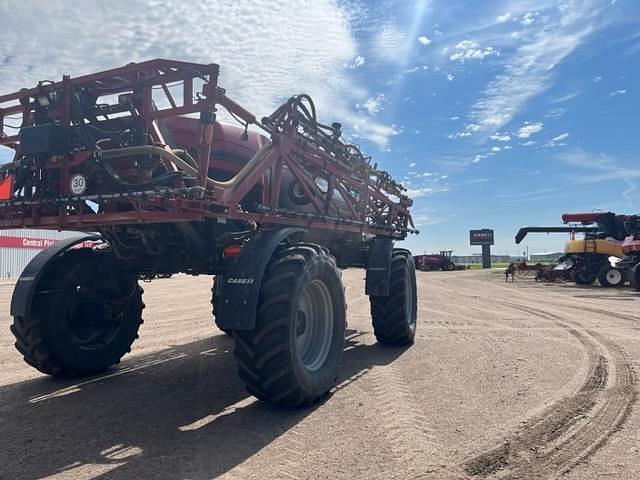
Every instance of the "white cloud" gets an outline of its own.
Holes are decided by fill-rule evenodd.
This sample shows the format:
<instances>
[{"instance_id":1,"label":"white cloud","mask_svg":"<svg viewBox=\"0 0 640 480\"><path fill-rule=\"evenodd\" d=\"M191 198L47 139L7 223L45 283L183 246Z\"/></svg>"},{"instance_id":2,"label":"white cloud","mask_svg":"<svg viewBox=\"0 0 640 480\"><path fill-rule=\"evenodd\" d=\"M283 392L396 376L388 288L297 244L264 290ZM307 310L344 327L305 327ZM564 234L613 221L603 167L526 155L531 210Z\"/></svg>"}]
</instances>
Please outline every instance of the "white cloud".
<instances>
[{"instance_id":1,"label":"white cloud","mask_svg":"<svg viewBox=\"0 0 640 480\"><path fill-rule=\"evenodd\" d=\"M454 47L456 51L449 56L450 60L463 63L470 60L481 60L486 57L495 55L499 56L500 52L490 47L482 49L477 42L469 40L465 40L460 42Z\"/></svg>"},{"instance_id":2,"label":"white cloud","mask_svg":"<svg viewBox=\"0 0 640 480\"><path fill-rule=\"evenodd\" d=\"M510 135L506 134L505 134L496 133L492 135L491 134L490 139L495 140L501 142L506 142L511 140L511 139Z\"/></svg>"},{"instance_id":3,"label":"white cloud","mask_svg":"<svg viewBox=\"0 0 640 480\"><path fill-rule=\"evenodd\" d=\"M455 77L453 77L455 76L449 73L447 73L446 77L449 82L453 81Z\"/></svg>"},{"instance_id":4,"label":"white cloud","mask_svg":"<svg viewBox=\"0 0 640 480\"><path fill-rule=\"evenodd\" d=\"M496 146L492 147L491 150L492 152L496 152L496 153L501 151L501 148Z\"/></svg>"},{"instance_id":5,"label":"white cloud","mask_svg":"<svg viewBox=\"0 0 640 480\"><path fill-rule=\"evenodd\" d=\"M520 138L529 138L533 134L540 132L544 125L540 122L536 122L534 123L526 123L517 131L515 135Z\"/></svg>"},{"instance_id":6,"label":"white cloud","mask_svg":"<svg viewBox=\"0 0 640 480\"><path fill-rule=\"evenodd\" d=\"M539 14L539 12L527 12L523 17L521 21L521 24L526 26L531 25Z\"/></svg>"},{"instance_id":7,"label":"white cloud","mask_svg":"<svg viewBox=\"0 0 640 480\"><path fill-rule=\"evenodd\" d=\"M412 168L416 166L416 164L417 163L413 162L409 164L409 167Z\"/></svg>"},{"instance_id":8,"label":"white cloud","mask_svg":"<svg viewBox=\"0 0 640 480\"><path fill-rule=\"evenodd\" d=\"M531 146L536 144L538 142L531 140L528 141L523 143L522 142L522 146Z\"/></svg>"},{"instance_id":9,"label":"white cloud","mask_svg":"<svg viewBox=\"0 0 640 480\"><path fill-rule=\"evenodd\" d=\"M448 140L449 139L453 139L464 138L472 136L472 133L468 131L463 131L461 132L455 132L457 133L447 135Z\"/></svg>"},{"instance_id":10,"label":"white cloud","mask_svg":"<svg viewBox=\"0 0 640 480\"><path fill-rule=\"evenodd\" d=\"M418 41L423 45L428 45L431 43L431 39L424 35L418 37Z\"/></svg>"},{"instance_id":11,"label":"white cloud","mask_svg":"<svg viewBox=\"0 0 640 480\"><path fill-rule=\"evenodd\" d=\"M564 133L555 137L550 141L554 142L558 142L564 140L569 137L569 133Z\"/></svg>"},{"instance_id":12,"label":"white cloud","mask_svg":"<svg viewBox=\"0 0 640 480\"><path fill-rule=\"evenodd\" d=\"M408 188L406 193L410 198L414 199L435 194L435 193L448 192L448 187L428 186L418 186L420 187Z\"/></svg>"},{"instance_id":13,"label":"white cloud","mask_svg":"<svg viewBox=\"0 0 640 480\"><path fill-rule=\"evenodd\" d=\"M382 27L374 39L373 46L373 54L380 60L388 62L398 62L404 57L404 53L407 48L407 37L405 32L399 27L393 24L389 24Z\"/></svg>"},{"instance_id":14,"label":"white cloud","mask_svg":"<svg viewBox=\"0 0 640 480\"><path fill-rule=\"evenodd\" d=\"M449 118L451 119L449 120L455 121L460 119L460 117L458 116L453 116Z\"/></svg>"},{"instance_id":15,"label":"white cloud","mask_svg":"<svg viewBox=\"0 0 640 480\"><path fill-rule=\"evenodd\" d=\"M554 104L561 103L571 100L585 93L585 90L578 90L580 91L575 91L559 97L553 99L549 102Z\"/></svg>"},{"instance_id":16,"label":"white cloud","mask_svg":"<svg viewBox=\"0 0 640 480\"><path fill-rule=\"evenodd\" d=\"M597 83L601 81L604 78L601 76L597 76L593 78L593 82Z\"/></svg>"},{"instance_id":17,"label":"white cloud","mask_svg":"<svg viewBox=\"0 0 640 480\"><path fill-rule=\"evenodd\" d=\"M375 96L370 97L360 104L360 103L356 104L357 109L365 110L368 114L373 116L379 112L383 109L382 105L386 98L384 94L380 93Z\"/></svg>"},{"instance_id":18,"label":"white cloud","mask_svg":"<svg viewBox=\"0 0 640 480\"><path fill-rule=\"evenodd\" d=\"M356 56L353 62L350 66L351 69L356 68L361 66L364 65L365 61L365 57L360 55L359 55L357 56Z\"/></svg>"},{"instance_id":19,"label":"white cloud","mask_svg":"<svg viewBox=\"0 0 640 480\"><path fill-rule=\"evenodd\" d=\"M357 43L347 8L333 0L318 0L305 5L304 22L300 22L300 2L289 0L274 3L268 0L228 3L222 16L217 2L201 1L196 4L179 0L165 0L160 7L149 1L111 0L85 0L80 8L74 8L66 2L47 2L38 7L40 18L56 21L33 21L33 6L21 0L4 0L0 5L0 17L5 18L11 12L12 23L23 27L0 29L0 59L10 57L10 62L0 67L0 82L3 92L31 86L44 79L59 79L65 74L78 75L159 57L220 65L220 85L227 89L227 94L260 117L269 114L284 100L295 93L307 92L314 98L321 121L339 121L356 134L381 146L388 143L396 129L360 115L351 107L371 95L350 77L348 65L359 63ZM322 40L322 48L318 48L319 34ZM124 17L113 12L128 12ZM296 68L278 68L292 64Z\"/></svg>"},{"instance_id":20,"label":"white cloud","mask_svg":"<svg viewBox=\"0 0 640 480\"><path fill-rule=\"evenodd\" d=\"M388 151L388 146L392 137L397 135L401 132L393 125L387 125L374 121L370 115L362 115L356 114L350 111L344 111L336 118L341 118L351 126L351 137L358 139L365 139L377 145L382 150Z\"/></svg>"},{"instance_id":21,"label":"white cloud","mask_svg":"<svg viewBox=\"0 0 640 480\"><path fill-rule=\"evenodd\" d=\"M620 89L612 92L610 94L611 97L623 95L627 93L627 90L625 89Z\"/></svg>"},{"instance_id":22,"label":"white cloud","mask_svg":"<svg viewBox=\"0 0 640 480\"><path fill-rule=\"evenodd\" d=\"M552 82L552 68L561 62L568 56L598 27L603 26L605 22L594 23L601 10L597 5L590 1L572 3L572 7L546 16L539 21L539 27L527 35L523 35L514 53L500 58L505 58L503 71L490 81L479 100L474 104L469 115L469 119L480 125L487 135L509 123L524 107L531 99L546 90Z\"/></svg>"},{"instance_id":23,"label":"white cloud","mask_svg":"<svg viewBox=\"0 0 640 480\"><path fill-rule=\"evenodd\" d=\"M511 14L512 13L508 12L504 14L499 16L496 18L497 22L502 23L506 22L511 18Z\"/></svg>"}]
</instances>

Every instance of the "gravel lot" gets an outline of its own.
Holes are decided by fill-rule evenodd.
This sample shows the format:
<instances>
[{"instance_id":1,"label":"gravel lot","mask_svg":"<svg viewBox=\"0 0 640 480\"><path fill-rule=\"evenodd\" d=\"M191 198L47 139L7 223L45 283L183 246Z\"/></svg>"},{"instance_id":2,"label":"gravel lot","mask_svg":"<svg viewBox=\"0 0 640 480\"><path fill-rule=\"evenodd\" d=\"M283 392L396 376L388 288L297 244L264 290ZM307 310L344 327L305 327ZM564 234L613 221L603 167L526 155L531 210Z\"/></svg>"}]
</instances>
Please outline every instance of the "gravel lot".
<instances>
[{"instance_id":1,"label":"gravel lot","mask_svg":"<svg viewBox=\"0 0 640 480\"><path fill-rule=\"evenodd\" d=\"M179 276L145 285L145 321L131 354L115 369L103 375L76 382L52 380L27 366L12 346L8 315L12 285L0 283L0 479L178 478L299 479L396 479L499 478L640 479L640 420L635 372L640 362L640 295L630 290L536 284L529 280L506 284L501 272L479 271L419 273L419 310L417 342L408 349L380 347L373 338L361 269L344 271L348 300L348 338L339 384L327 401L311 409L289 411L272 408L248 396L236 375L232 339L215 329L209 311L210 278Z\"/></svg>"}]
</instances>

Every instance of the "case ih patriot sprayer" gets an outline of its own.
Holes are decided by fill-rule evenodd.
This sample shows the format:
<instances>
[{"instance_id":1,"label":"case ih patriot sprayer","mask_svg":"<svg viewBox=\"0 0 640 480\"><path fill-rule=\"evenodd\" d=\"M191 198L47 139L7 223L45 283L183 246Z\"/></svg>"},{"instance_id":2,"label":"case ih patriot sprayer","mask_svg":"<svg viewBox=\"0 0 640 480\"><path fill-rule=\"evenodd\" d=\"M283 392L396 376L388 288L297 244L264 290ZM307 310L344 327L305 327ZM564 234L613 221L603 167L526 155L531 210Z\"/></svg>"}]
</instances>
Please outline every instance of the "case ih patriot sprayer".
<instances>
[{"instance_id":1,"label":"case ih patriot sprayer","mask_svg":"<svg viewBox=\"0 0 640 480\"><path fill-rule=\"evenodd\" d=\"M0 96L0 144L15 149L14 160L0 167L0 228L32 227L88 232L45 249L27 267L15 286L11 307L16 346L30 365L45 373L58 376L91 375L119 362L136 338L144 306L138 280L180 272L216 275L212 301L218 325L233 334L239 373L250 392L261 399L286 406L305 405L324 395L334 384L343 349L346 314L344 292L339 267L366 267L366 286L375 334L381 344L409 345L414 339L417 313L415 270L411 253L392 245L414 231L404 188L365 158L357 147L342 142L340 124L319 124L312 100L305 95L293 97L259 123L254 115L227 97L224 89L217 85L219 66L163 60L155 60L75 78L65 77L59 82L40 82L36 87ZM221 107L242 126L234 127L216 122L216 111ZM262 128L266 136L247 129L251 126Z\"/></svg>"}]
</instances>

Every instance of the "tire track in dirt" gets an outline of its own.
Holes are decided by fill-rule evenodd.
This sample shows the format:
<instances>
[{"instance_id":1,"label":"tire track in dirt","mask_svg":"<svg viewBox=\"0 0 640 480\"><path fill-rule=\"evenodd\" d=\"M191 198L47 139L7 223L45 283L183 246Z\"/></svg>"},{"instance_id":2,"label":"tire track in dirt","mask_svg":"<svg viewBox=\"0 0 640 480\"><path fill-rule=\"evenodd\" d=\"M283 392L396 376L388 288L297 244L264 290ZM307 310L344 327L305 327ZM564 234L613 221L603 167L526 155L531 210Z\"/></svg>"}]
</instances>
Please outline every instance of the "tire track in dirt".
<instances>
[{"instance_id":1,"label":"tire track in dirt","mask_svg":"<svg viewBox=\"0 0 640 480\"><path fill-rule=\"evenodd\" d=\"M396 364L392 363L384 366L376 366L362 379L361 386L368 395L368 420L383 433L394 460L393 465L394 471L387 474L396 476L406 473L405 478L419 478L427 465L426 470L437 470L441 468L441 459L435 431L429 426L429 421L408 385L401 370Z\"/></svg>"},{"instance_id":2,"label":"tire track in dirt","mask_svg":"<svg viewBox=\"0 0 640 480\"><path fill-rule=\"evenodd\" d=\"M560 315L533 307L501 301L501 305L553 321L579 340L585 349L588 361L588 370L584 381L576 393L556 402L499 445L464 462L463 468L470 476L483 478L495 475L501 479L534 478L560 475L569 470L577 463L591 455L606 442L608 438L620 428L627 418L637 398L634 372L620 347L596 332L574 326Z\"/></svg>"}]
</instances>

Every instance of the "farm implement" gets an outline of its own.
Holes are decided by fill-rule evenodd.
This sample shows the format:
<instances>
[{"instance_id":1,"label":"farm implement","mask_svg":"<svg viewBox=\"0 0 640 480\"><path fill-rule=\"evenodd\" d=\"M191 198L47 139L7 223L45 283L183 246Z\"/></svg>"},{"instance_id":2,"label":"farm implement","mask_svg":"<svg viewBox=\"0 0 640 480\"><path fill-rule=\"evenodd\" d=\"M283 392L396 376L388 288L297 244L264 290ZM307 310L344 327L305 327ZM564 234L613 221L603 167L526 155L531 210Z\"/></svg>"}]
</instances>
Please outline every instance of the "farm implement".
<instances>
[{"instance_id":1,"label":"farm implement","mask_svg":"<svg viewBox=\"0 0 640 480\"><path fill-rule=\"evenodd\" d=\"M628 216L611 213L594 212L592 213L571 213L563 214L562 219L565 226L543 227L524 227L519 230L515 238L517 245L523 240L528 233L570 233L570 239L565 243L564 255L552 270L544 269L540 279L554 280L559 278L572 281L580 285L591 285L597 279L602 287L619 287L625 283L626 278L623 270L611 264L610 257L623 258L623 241L626 235L625 222ZM584 233L584 238L576 239L576 233Z\"/></svg>"},{"instance_id":2,"label":"farm implement","mask_svg":"<svg viewBox=\"0 0 640 480\"><path fill-rule=\"evenodd\" d=\"M26 362L42 372L60 377L95 374L119 362L137 337L144 305L139 281L178 273L215 275L212 302L217 326L233 335L240 376L251 393L263 400L287 406L306 405L322 397L334 385L343 349L346 315L344 291L339 268L364 267L374 330L379 342L398 346L413 343L417 313L415 269L411 252L393 246L414 231L405 189L343 138L340 123L320 124L312 100L306 95L294 96L262 120L233 100L218 84L219 65L154 60L55 82L41 82L35 87L0 96L0 145L16 150L12 161L0 166L0 229L27 227L87 232L45 249L28 265L16 285L11 304L16 345ZM221 123L217 117L221 111L240 126ZM92 248L80 246L90 240Z\"/></svg>"}]
</instances>

